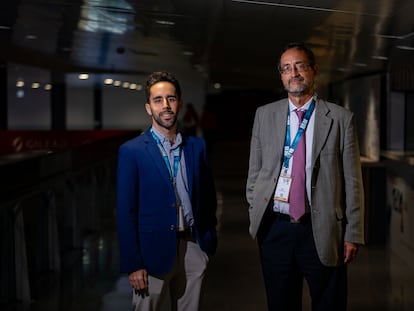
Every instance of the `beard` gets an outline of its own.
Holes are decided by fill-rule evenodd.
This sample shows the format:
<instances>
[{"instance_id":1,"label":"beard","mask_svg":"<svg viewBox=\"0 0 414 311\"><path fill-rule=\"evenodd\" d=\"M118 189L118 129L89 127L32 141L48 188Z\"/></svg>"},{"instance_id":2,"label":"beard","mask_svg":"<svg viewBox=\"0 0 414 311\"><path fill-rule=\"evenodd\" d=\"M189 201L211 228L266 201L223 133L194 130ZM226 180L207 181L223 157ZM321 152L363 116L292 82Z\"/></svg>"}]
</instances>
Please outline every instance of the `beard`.
<instances>
[{"instance_id":1,"label":"beard","mask_svg":"<svg viewBox=\"0 0 414 311\"><path fill-rule=\"evenodd\" d=\"M285 90L291 95L295 97L300 97L310 93L313 87L313 81L305 81L305 79L301 77L295 77L290 79L285 83L284 84ZM290 85L292 81L296 81L294 85Z\"/></svg>"},{"instance_id":2,"label":"beard","mask_svg":"<svg viewBox=\"0 0 414 311\"><path fill-rule=\"evenodd\" d=\"M165 110L167 111L163 111L157 115L153 113L153 118L154 120L159 126L168 130L171 130L177 123L177 116L174 112L170 110ZM171 116L167 119L164 119L163 116L168 114L169 115Z\"/></svg>"}]
</instances>

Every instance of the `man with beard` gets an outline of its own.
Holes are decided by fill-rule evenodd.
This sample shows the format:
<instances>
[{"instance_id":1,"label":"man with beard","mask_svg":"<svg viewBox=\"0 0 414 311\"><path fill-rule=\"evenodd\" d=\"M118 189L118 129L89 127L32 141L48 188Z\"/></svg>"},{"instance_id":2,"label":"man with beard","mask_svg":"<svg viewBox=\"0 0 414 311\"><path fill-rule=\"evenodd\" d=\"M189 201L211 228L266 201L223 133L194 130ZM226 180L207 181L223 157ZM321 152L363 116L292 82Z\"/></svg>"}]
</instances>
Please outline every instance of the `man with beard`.
<instances>
[{"instance_id":1,"label":"man with beard","mask_svg":"<svg viewBox=\"0 0 414 311\"><path fill-rule=\"evenodd\" d=\"M117 216L120 250L121 272L128 273L128 278L133 294L133 310L198 310L200 291L209 257L214 254L217 246L216 221L216 195L212 175L207 162L205 143L201 138L182 135L177 129L177 119L183 104L179 82L173 75L167 72L155 72L149 76L146 85L147 100L145 107L148 114L152 119L152 126L141 135L123 144L119 149L118 168L118 191Z\"/></svg>"},{"instance_id":2,"label":"man with beard","mask_svg":"<svg viewBox=\"0 0 414 311\"><path fill-rule=\"evenodd\" d=\"M250 232L253 238L257 238L267 297L268 309L280 311L302 310L302 292L303 278L307 281L314 311L346 311L347 299L347 265L355 259L359 246L364 243L364 200L359 151L354 116L350 111L321 99L316 95L314 81L318 70L313 52L303 43L291 43L284 48L280 56L278 67L284 87L288 94L288 98L260 107L256 111L252 133L246 195L249 204Z\"/></svg>"}]
</instances>

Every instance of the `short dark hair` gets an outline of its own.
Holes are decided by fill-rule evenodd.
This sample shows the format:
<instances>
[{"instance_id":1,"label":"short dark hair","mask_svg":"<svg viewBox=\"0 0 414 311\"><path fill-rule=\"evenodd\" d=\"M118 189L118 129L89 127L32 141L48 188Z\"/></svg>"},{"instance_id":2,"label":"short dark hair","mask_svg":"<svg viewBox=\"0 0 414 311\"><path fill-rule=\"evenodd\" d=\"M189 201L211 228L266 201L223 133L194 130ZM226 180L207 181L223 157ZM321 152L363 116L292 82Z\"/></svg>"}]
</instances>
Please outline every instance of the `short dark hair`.
<instances>
[{"instance_id":1,"label":"short dark hair","mask_svg":"<svg viewBox=\"0 0 414 311\"><path fill-rule=\"evenodd\" d=\"M278 66L277 64L279 72L281 70L281 66L280 61L281 57L287 50L292 49L296 49L305 52L309 61L309 64L313 69L316 63L315 58L315 56L312 50L305 44L301 42L292 42L288 44L281 50L279 57L278 64Z\"/></svg>"},{"instance_id":2,"label":"short dark hair","mask_svg":"<svg viewBox=\"0 0 414 311\"><path fill-rule=\"evenodd\" d=\"M166 71L157 71L152 73L152 74L148 76L146 84L145 93L147 98L147 102L151 101L150 100L150 88L155 84L159 82L169 82L174 85L176 92L178 100L182 99L181 98L181 89L180 85L178 81L173 74L170 73Z\"/></svg>"}]
</instances>

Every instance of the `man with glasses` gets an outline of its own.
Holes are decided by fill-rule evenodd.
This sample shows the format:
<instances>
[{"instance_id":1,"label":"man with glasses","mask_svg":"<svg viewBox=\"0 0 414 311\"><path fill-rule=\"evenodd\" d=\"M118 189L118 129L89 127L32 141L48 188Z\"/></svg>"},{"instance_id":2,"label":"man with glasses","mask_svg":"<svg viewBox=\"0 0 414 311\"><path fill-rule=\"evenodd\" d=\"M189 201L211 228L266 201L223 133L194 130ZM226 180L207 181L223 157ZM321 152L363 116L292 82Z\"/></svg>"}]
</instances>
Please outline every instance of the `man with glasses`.
<instances>
[{"instance_id":1,"label":"man with glasses","mask_svg":"<svg viewBox=\"0 0 414 311\"><path fill-rule=\"evenodd\" d=\"M319 98L315 91L315 79L318 70L312 50L302 43L289 43L280 54L278 68L288 98L260 107L256 111L252 133L246 195L249 204L250 232L253 238L257 238L269 310L296 311L302 310L302 300L303 278L307 281L314 311L345 311L347 304L347 265L355 259L359 246L364 243L364 199L359 149L357 138L354 115L344 108Z\"/></svg>"},{"instance_id":2,"label":"man with glasses","mask_svg":"<svg viewBox=\"0 0 414 311\"><path fill-rule=\"evenodd\" d=\"M170 72L155 72L148 77L145 90L147 98L145 106L147 114L151 117L152 124L143 134L123 144L119 149L118 166L118 194L117 217L120 252L121 271L128 274L128 278L133 294L133 311L173 310L186 311L196 311L199 307L200 292L209 257L215 253L217 245L216 220L216 194L212 175L207 159L205 143L201 138L181 134L176 123L183 104L179 82Z\"/></svg>"}]
</instances>

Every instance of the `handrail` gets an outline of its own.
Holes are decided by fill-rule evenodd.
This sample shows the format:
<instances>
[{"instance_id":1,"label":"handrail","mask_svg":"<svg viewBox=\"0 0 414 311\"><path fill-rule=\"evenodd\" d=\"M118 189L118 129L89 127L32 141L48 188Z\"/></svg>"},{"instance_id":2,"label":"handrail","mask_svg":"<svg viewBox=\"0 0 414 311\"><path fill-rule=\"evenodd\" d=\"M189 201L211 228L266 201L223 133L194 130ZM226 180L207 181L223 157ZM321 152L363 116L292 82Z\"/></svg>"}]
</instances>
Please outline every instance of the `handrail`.
<instances>
[{"instance_id":1,"label":"handrail","mask_svg":"<svg viewBox=\"0 0 414 311\"><path fill-rule=\"evenodd\" d=\"M61 177L78 172L89 166L94 166L104 161L116 158L118 146L123 142L137 135L137 131L132 131L119 135L92 142L76 147L60 151L38 150L22 153L13 154L0 157L0 204L9 202L38 191L43 188L48 187Z\"/></svg>"}]
</instances>

